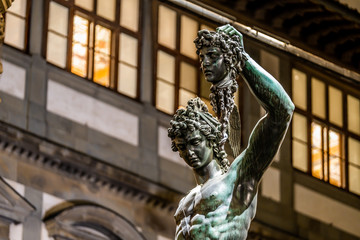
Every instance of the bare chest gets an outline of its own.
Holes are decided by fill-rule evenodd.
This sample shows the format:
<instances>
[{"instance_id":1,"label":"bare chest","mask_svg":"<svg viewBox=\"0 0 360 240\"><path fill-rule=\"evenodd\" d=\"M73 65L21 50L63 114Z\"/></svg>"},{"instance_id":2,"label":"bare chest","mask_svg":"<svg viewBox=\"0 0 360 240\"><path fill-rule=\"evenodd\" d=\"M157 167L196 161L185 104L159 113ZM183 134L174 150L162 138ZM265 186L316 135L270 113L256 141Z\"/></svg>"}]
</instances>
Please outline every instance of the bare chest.
<instances>
[{"instance_id":1,"label":"bare chest","mask_svg":"<svg viewBox=\"0 0 360 240\"><path fill-rule=\"evenodd\" d=\"M180 202L177 210L175 216L176 220L183 217L188 216L194 216L198 214L206 216L210 213L214 212L220 207L229 206L232 196L232 187L222 183L216 184L210 184L203 186L198 186L190 191L190 193Z\"/></svg>"},{"instance_id":2,"label":"bare chest","mask_svg":"<svg viewBox=\"0 0 360 240\"><path fill-rule=\"evenodd\" d=\"M246 239L247 231L252 218L254 217L256 206L256 199L254 202L245 212L240 213L235 209L231 209L231 202L233 198L233 187L231 184L219 183L219 182L215 185L197 186L180 202L174 217L177 225L177 239L218 239L228 234L235 237L230 239Z\"/></svg>"},{"instance_id":3,"label":"bare chest","mask_svg":"<svg viewBox=\"0 0 360 240\"><path fill-rule=\"evenodd\" d=\"M177 225L176 240L183 239L207 239L211 240L220 239L228 239L245 240L250 223L255 214L256 204L252 204L243 212L239 214L238 212L231 208L230 199L229 201L226 197L224 202L222 197L216 199L216 195L211 195L206 199L196 200L196 193L193 201L187 201L180 205L175 216Z\"/></svg>"}]
</instances>

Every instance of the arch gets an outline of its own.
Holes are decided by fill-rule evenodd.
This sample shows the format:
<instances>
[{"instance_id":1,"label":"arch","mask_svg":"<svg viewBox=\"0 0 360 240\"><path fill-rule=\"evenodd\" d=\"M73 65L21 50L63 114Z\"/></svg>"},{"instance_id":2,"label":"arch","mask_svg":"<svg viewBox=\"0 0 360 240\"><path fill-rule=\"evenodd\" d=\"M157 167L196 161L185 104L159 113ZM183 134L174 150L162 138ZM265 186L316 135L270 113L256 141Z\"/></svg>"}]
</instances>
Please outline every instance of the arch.
<instances>
[{"instance_id":1,"label":"arch","mask_svg":"<svg viewBox=\"0 0 360 240\"><path fill-rule=\"evenodd\" d=\"M101 206L85 204L87 205L74 205L61 210L45 218L44 221L50 237L52 237L56 240L125 240L129 239L140 240L146 240L136 229L135 226L122 216L108 209Z\"/></svg>"}]
</instances>

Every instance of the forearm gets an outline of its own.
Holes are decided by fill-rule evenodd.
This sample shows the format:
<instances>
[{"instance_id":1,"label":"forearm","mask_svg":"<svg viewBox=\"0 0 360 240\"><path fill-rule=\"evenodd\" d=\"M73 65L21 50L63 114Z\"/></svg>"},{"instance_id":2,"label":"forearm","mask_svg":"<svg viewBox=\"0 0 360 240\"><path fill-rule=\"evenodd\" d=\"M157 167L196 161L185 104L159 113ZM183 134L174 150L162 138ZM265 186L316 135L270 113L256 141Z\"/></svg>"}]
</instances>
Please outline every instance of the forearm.
<instances>
[{"instance_id":1,"label":"forearm","mask_svg":"<svg viewBox=\"0 0 360 240\"><path fill-rule=\"evenodd\" d=\"M247 84L252 92L258 100L262 106L268 113L269 118L275 121L289 119L294 109L294 105L288 95L278 81L247 55L248 60L246 60L245 64L242 68L242 72L241 74L244 80Z\"/></svg>"}]
</instances>

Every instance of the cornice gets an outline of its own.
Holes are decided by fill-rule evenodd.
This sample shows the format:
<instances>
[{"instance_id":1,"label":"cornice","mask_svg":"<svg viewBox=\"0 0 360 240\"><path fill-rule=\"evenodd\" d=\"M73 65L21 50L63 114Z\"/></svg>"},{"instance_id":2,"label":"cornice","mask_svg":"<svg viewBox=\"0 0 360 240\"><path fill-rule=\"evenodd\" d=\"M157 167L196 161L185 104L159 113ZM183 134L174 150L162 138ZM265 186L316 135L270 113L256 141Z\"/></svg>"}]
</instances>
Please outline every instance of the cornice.
<instances>
[{"instance_id":1,"label":"cornice","mask_svg":"<svg viewBox=\"0 0 360 240\"><path fill-rule=\"evenodd\" d=\"M130 172L69 148L32 134L0 121L0 152L10 156L16 156L18 160L37 166L47 171L53 172L76 180L95 187L104 189L111 194L117 194L135 201L139 201L159 209L172 212L181 198L182 194L174 190Z\"/></svg>"}]
</instances>

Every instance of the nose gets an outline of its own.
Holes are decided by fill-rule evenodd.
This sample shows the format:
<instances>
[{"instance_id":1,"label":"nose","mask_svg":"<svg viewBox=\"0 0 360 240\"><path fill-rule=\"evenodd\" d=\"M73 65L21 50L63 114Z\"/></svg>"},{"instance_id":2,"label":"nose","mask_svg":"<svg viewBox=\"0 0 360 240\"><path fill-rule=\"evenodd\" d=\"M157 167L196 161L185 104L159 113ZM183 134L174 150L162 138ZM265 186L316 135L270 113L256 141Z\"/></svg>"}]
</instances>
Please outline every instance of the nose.
<instances>
[{"instance_id":1,"label":"nose","mask_svg":"<svg viewBox=\"0 0 360 240\"><path fill-rule=\"evenodd\" d=\"M195 154L193 150L189 149L187 151L188 157L191 157Z\"/></svg>"},{"instance_id":2,"label":"nose","mask_svg":"<svg viewBox=\"0 0 360 240\"><path fill-rule=\"evenodd\" d=\"M209 66L210 64L209 58L205 56L202 63L203 63L203 66Z\"/></svg>"}]
</instances>

